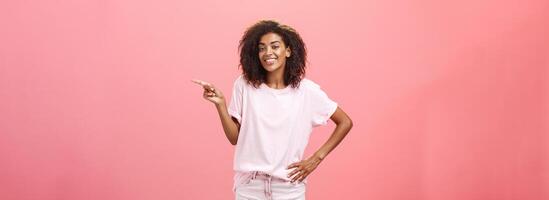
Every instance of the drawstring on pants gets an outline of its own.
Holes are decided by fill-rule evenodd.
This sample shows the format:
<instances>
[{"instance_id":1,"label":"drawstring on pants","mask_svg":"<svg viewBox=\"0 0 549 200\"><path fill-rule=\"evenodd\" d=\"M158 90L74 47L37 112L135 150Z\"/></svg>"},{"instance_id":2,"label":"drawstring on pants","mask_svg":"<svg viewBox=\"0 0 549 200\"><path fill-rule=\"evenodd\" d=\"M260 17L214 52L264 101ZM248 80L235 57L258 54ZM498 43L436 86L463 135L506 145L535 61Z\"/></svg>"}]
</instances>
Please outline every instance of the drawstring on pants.
<instances>
[{"instance_id":1,"label":"drawstring on pants","mask_svg":"<svg viewBox=\"0 0 549 200\"><path fill-rule=\"evenodd\" d=\"M263 175L267 177L265 181L265 190L264 190L266 198L269 200L272 200L272 187L271 189L272 176L268 174L264 173L261 173L261 175ZM254 171L252 174L251 180L256 179L257 174L259 173L258 171Z\"/></svg>"}]
</instances>

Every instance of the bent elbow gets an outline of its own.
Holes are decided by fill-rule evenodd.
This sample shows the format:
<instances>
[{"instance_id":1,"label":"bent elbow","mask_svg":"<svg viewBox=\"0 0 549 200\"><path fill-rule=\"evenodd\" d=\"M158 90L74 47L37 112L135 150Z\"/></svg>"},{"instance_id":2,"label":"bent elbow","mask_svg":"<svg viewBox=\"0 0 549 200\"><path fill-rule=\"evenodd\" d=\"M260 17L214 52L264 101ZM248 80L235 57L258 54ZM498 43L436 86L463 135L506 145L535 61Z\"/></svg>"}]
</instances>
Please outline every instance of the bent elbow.
<instances>
[{"instance_id":1,"label":"bent elbow","mask_svg":"<svg viewBox=\"0 0 549 200\"><path fill-rule=\"evenodd\" d=\"M233 140L231 140L230 142L234 147L237 143L237 139Z\"/></svg>"},{"instance_id":2,"label":"bent elbow","mask_svg":"<svg viewBox=\"0 0 549 200\"><path fill-rule=\"evenodd\" d=\"M353 122L350 118L348 119L346 124L348 125L350 131L351 128L352 130L353 124Z\"/></svg>"}]
</instances>

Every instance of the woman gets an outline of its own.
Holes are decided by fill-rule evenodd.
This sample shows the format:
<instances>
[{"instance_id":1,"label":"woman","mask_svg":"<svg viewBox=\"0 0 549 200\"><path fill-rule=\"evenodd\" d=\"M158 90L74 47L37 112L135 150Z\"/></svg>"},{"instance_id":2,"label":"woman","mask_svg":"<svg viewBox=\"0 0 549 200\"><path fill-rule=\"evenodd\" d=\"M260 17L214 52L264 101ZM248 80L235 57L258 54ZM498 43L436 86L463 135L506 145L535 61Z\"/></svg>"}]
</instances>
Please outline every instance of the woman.
<instances>
[{"instance_id":1,"label":"woman","mask_svg":"<svg viewBox=\"0 0 549 200\"><path fill-rule=\"evenodd\" d=\"M262 20L247 29L240 42L240 62L243 72L234 82L232 97L228 108L223 94L212 84L199 80L192 81L204 87L203 97L215 104L226 136L235 147L234 168L235 172L233 189L237 199L305 199L306 178L313 172L322 161L343 139L353 126L351 120L339 106L327 96L316 83L304 77L306 60L305 44L297 32L291 27L269 20ZM329 118L337 125L328 141L307 159L301 160L313 127L326 124Z\"/></svg>"}]
</instances>

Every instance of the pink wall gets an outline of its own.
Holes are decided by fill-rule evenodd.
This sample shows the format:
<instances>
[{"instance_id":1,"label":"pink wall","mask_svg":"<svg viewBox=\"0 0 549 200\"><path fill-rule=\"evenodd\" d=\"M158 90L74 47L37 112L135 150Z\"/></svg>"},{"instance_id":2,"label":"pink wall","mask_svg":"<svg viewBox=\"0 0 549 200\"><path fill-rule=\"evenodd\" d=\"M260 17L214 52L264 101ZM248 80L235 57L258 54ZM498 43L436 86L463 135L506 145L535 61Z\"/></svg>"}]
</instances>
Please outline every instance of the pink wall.
<instances>
[{"instance_id":1,"label":"pink wall","mask_svg":"<svg viewBox=\"0 0 549 200\"><path fill-rule=\"evenodd\" d=\"M231 199L233 146L226 140L213 106L201 98L201 90L188 80L198 77L216 84L228 95L238 71L237 44L244 29L258 19L273 18L294 26L302 35L309 48L310 58L308 77L319 83L355 121L355 127L344 141L309 178L308 199L445 200L549 200L549 2L545 0L506 0L460 1L410 0L353 2L341 0L330 3L314 1L261 1L243 0L236 3L225 1L73 1L56 1L2 1L0 7L0 199L80 200L89 199L115 200L190 199ZM334 127L333 123L328 126L316 129L307 152L307 156L325 141Z\"/></svg>"}]
</instances>

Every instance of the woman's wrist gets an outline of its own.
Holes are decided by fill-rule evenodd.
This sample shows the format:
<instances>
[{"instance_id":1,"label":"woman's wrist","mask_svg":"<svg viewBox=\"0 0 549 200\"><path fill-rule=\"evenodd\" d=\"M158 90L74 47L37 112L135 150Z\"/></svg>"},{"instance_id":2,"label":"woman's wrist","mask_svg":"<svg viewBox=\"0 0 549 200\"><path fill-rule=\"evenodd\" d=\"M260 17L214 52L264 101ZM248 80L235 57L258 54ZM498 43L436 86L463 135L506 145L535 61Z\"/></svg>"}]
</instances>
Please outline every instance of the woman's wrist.
<instances>
[{"instance_id":1,"label":"woman's wrist","mask_svg":"<svg viewBox=\"0 0 549 200\"><path fill-rule=\"evenodd\" d=\"M323 160L327 155L324 153L319 151L315 153L314 152L313 156L318 159L321 160Z\"/></svg>"},{"instance_id":2,"label":"woman's wrist","mask_svg":"<svg viewBox=\"0 0 549 200\"><path fill-rule=\"evenodd\" d=\"M220 109L221 108L226 108L226 104L225 101L223 101L219 103L215 103L216 108Z\"/></svg>"}]
</instances>

